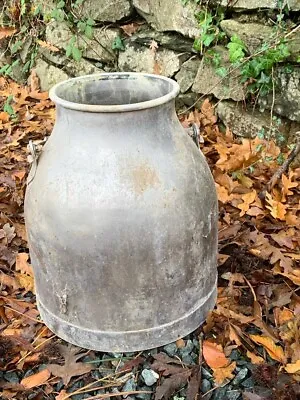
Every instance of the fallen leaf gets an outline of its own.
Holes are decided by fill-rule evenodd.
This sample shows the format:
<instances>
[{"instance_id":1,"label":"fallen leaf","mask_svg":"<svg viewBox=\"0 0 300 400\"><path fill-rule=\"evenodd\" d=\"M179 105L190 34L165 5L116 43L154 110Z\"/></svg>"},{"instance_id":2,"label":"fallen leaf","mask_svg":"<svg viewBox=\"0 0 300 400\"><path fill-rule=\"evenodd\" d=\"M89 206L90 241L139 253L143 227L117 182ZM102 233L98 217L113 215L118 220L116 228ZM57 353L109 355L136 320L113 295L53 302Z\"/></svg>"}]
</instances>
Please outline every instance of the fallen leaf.
<instances>
[{"instance_id":1,"label":"fallen leaf","mask_svg":"<svg viewBox=\"0 0 300 400\"><path fill-rule=\"evenodd\" d=\"M293 238L296 233L294 228L290 228L287 230L282 230L275 234L271 234L272 239L280 246L284 246L291 249L294 249Z\"/></svg>"},{"instance_id":2,"label":"fallen leaf","mask_svg":"<svg viewBox=\"0 0 300 400\"><path fill-rule=\"evenodd\" d=\"M58 347L61 354L64 358L64 365L53 364L47 365L47 368L54 376L61 377L65 385L69 385L68 384L73 376L77 376L82 375L89 372L93 369L92 365L76 361L81 358L85 354L79 353L81 349L77 347L69 345L67 348L67 346L59 345Z\"/></svg>"},{"instance_id":3,"label":"fallen leaf","mask_svg":"<svg viewBox=\"0 0 300 400\"><path fill-rule=\"evenodd\" d=\"M186 399L189 400L197 400L199 397L201 381L201 370L200 366L196 365L198 366L193 367L190 379L189 378L186 394Z\"/></svg>"},{"instance_id":4,"label":"fallen leaf","mask_svg":"<svg viewBox=\"0 0 300 400\"><path fill-rule=\"evenodd\" d=\"M131 370L136 367L143 363L145 361L143 357L139 356L131 360L126 361L123 366L119 369L120 373L122 371L126 371Z\"/></svg>"},{"instance_id":5,"label":"fallen leaf","mask_svg":"<svg viewBox=\"0 0 300 400\"><path fill-rule=\"evenodd\" d=\"M247 356L251 361L251 363L256 364L254 365L265 363L265 361L262 357L258 356L255 354L247 350Z\"/></svg>"},{"instance_id":6,"label":"fallen leaf","mask_svg":"<svg viewBox=\"0 0 300 400\"><path fill-rule=\"evenodd\" d=\"M289 373L293 374L294 373L300 372L300 360L298 360L294 363L290 363L285 366L285 370Z\"/></svg>"},{"instance_id":7,"label":"fallen leaf","mask_svg":"<svg viewBox=\"0 0 300 400\"><path fill-rule=\"evenodd\" d=\"M165 379L161 385L157 387L155 395L155 400L168 399L182 386L187 383L188 378L191 376L191 370L189 369L183 369L183 371L179 373L173 375Z\"/></svg>"},{"instance_id":8,"label":"fallen leaf","mask_svg":"<svg viewBox=\"0 0 300 400\"><path fill-rule=\"evenodd\" d=\"M285 307L282 311L281 309L274 310L274 315L276 315L277 319L279 325L282 325L294 318L294 313L290 310L286 308Z\"/></svg>"},{"instance_id":9,"label":"fallen leaf","mask_svg":"<svg viewBox=\"0 0 300 400\"><path fill-rule=\"evenodd\" d=\"M185 341L182 339L178 339L176 342L177 349L178 348L184 348L185 346Z\"/></svg>"},{"instance_id":10,"label":"fallen leaf","mask_svg":"<svg viewBox=\"0 0 300 400\"><path fill-rule=\"evenodd\" d=\"M27 389L29 389L45 384L51 375L50 371L47 369L43 369L43 370L36 373L32 375L26 377L21 380L21 384Z\"/></svg>"},{"instance_id":11,"label":"fallen leaf","mask_svg":"<svg viewBox=\"0 0 300 400\"><path fill-rule=\"evenodd\" d=\"M119 27L125 32L125 33L127 36L131 36L138 30L141 25L142 24L134 23L129 23L131 24L126 24Z\"/></svg>"},{"instance_id":12,"label":"fallen leaf","mask_svg":"<svg viewBox=\"0 0 300 400\"><path fill-rule=\"evenodd\" d=\"M39 40L38 38L37 43L43 48L45 48L53 52L58 52L59 50L60 49L50 43L46 42L47 41Z\"/></svg>"},{"instance_id":13,"label":"fallen leaf","mask_svg":"<svg viewBox=\"0 0 300 400\"><path fill-rule=\"evenodd\" d=\"M29 254L27 253L18 253L17 257L16 258L16 270L21 272L30 276L33 276L33 271L31 266L28 262Z\"/></svg>"},{"instance_id":14,"label":"fallen leaf","mask_svg":"<svg viewBox=\"0 0 300 400\"><path fill-rule=\"evenodd\" d=\"M242 194L241 200L242 198L243 202L237 206L241 210L240 215L241 216L245 215L246 213L249 209L251 204L255 201L257 194L255 190L252 191L243 195Z\"/></svg>"},{"instance_id":15,"label":"fallen leaf","mask_svg":"<svg viewBox=\"0 0 300 400\"><path fill-rule=\"evenodd\" d=\"M284 173L281 177L282 185L282 201L286 201L286 197L290 195L293 195L293 192L289 189L292 189L298 187L298 183L296 182L292 182L292 178L296 175L292 170L291 172L290 170L288 178Z\"/></svg>"},{"instance_id":16,"label":"fallen leaf","mask_svg":"<svg viewBox=\"0 0 300 400\"><path fill-rule=\"evenodd\" d=\"M16 29L12 27L2 27L4 26L0 27L0 40L3 40L1 39L5 38L12 36L15 32L16 34Z\"/></svg>"},{"instance_id":17,"label":"fallen leaf","mask_svg":"<svg viewBox=\"0 0 300 400\"><path fill-rule=\"evenodd\" d=\"M156 53L156 52L158 48L158 43L154 40L152 40L149 46L150 50L154 53Z\"/></svg>"},{"instance_id":18,"label":"fallen leaf","mask_svg":"<svg viewBox=\"0 0 300 400\"><path fill-rule=\"evenodd\" d=\"M221 368L213 369L213 374L215 381L218 385L220 385L227 379L232 379L234 376L233 371L235 370L236 366L236 362L232 362L232 363L225 367Z\"/></svg>"},{"instance_id":19,"label":"fallen leaf","mask_svg":"<svg viewBox=\"0 0 300 400\"><path fill-rule=\"evenodd\" d=\"M265 207L270 210L271 215L276 219L278 219L284 221L285 219L286 211L286 207L288 207L279 201L273 199L271 195L267 192L266 195L266 201L270 204Z\"/></svg>"},{"instance_id":20,"label":"fallen leaf","mask_svg":"<svg viewBox=\"0 0 300 400\"><path fill-rule=\"evenodd\" d=\"M210 368L219 368L224 367L228 365L229 361L225 356L224 352L221 345L216 344L216 343L207 340L203 341L203 356L207 364Z\"/></svg>"},{"instance_id":21,"label":"fallen leaf","mask_svg":"<svg viewBox=\"0 0 300 400\"><path fill-rule=\"evenodd\" d=\"M35 293L34 279L33 276L32 276L25 274L19 273L15 273L16 278L18 282L20 288L24 288L26 291L27 292L32 291L30 292Z\"/></svg>"},{"instance_id":22,"label":"fallen leaf","mask_svg":"<svg viewBox=\"0 0 300 400\"><path fill-rule=\"evenodd\" d=\"M276 360L282 363L286 363L286 358L283 351L282 347L275 344L275 342L269 337L262 336L258 335L249 335L249 336L254 342L263 346L268 353L272 359Z\"/></svg>"}]
</instances>

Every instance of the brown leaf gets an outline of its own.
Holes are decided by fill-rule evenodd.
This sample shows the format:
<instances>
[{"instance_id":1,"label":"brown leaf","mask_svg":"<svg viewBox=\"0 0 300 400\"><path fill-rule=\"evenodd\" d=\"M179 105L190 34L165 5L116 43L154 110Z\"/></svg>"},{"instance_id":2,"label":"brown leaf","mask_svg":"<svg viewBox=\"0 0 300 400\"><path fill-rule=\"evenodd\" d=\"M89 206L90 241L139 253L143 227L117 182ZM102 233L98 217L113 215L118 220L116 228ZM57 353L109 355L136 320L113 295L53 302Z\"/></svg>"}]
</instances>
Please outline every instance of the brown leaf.
<instances>
[{"instance_id":1,"label":"brown leaf","mask_svg":"<svg viewBox=\"0 0 300 400\"><path fill-rule=\"evenodd\" d=\"M192 370L191 377L188 383L186 395L186 399L189 400L197 400L202 398L200 389L201 381L201 370L200 366L196 366L192 368Z\"/></svg>"},{"instance_id":2,"label":"brown leaf","mask_svg":"<svg viewBox=\"0 0 300 400\"><path fill-rule=\"evenodd\" d=\"M176 342L177 349L178 348L184 348L185 346L185 341L182 339L178 339Z\"/></svg>"},{"instance_id":3,"label":"brown leaf","mask_svg":"<svg viewBox=\"0 0 300 400\"><path fill-rule=\"evenodd\" d=\"M225 356L222 346L207 340L206 340L204 341L203 342L203 356L205 360L209 367L214 368L219 368L227 366L229 363L229 361Z\"/></svg>"},{"instance_id":4,"label":"brown leaf","mask_svg":"<svg viewBox=\"0 0 300 400\"><path fill-rule=\"evenodd\" d=\"M11 242L16 235L14 226L10 226L9 222L8 224L7 222L2 228L0 231L4 233L4 236L6 239L7 244L11 243Z\"/></svg>"},{"instance_id":5,"label":"brown leaf","mask_svg":"<svg viewBox=\"0 0 300 400\"><path fill-rule=\"evenodd\" d=\"M294 363L290 363L285 366L285 370L289 373L293 374L294 373L299 373L300 371L300 360L298 360Z\"/></svg>"},{"instance_id":6,"label":"brown leaf","mask_svg":"<svg viewBox=\"0 0 300 400\"><path fill-rule=\"evenodd\" d=\"M282 363L286 363L286 358L283 351L282 347L275 344L275 342L269 337L262 336L258 335L249 335L249 336L254 342L263 346L266 350L270 356L272 358Z\"/></svg>"},{"instance_id":7,"label":"brown leaf","mask_svg":"<svg viewBox=\"0 0 300 400\"><path fill-rule=\"evenodd\" d=\"M29 389L45 384L49 378L51 374L49 370L47 369L43 369L43 370L36 373L32 375L26 377L21 380L21 384L27 389Z\"/></svg>"},{"instance_id":8,"label":"brown leaf","mask_svg":"<svg viewBox=\"0 0 300 400\"><path fill-rule=\"evenodd\" d=\"M17 257L16 258L16 270L21 272L30 276L33 276L33 271L31 266L28 262L29 254L27 253L18 253Z\"/></svg>"},{"instance_id":9,"label":"brown leaf","mask_svg":"<svg viewBox=\"0 0 300 400\"><path fill-rule=\"evenodd\" d=\"M165 354L165 353L162 352L152 356L154 359L163 363L170 364L168 363L172 363L182 365L182 364L179 360L172 358Z\"/></svg>"},{"instance_id":10,"label":"brown leaf","mask_svg":"<svg viewBox=\"0 0 300 400\"><path fill-rule=\"evenodd\" d=\"M153 53L157 53L156 52L158 48L158 43L154 40L152 40L149 46L149 47Z\"/></svg>"},{"instance_id":11,"label":"brown leaf","mask_svg":"<svg viewBox=\"0 0 300 400\"><path fill-rule=\"evenodd\" d=\"M32 276L20 273L15 273L15 276L17 280L18 284L18 285L20 288L24 288L26 292L32 291L30 292L34 293L35 293L34 279L32 274Z\"/></svg>"},{"instance_id":12,"label":"brown leaf","mask_svg":"<svg viewBox=\"0 0 300 400\"><path fill-rule=\"evenodd\" d=\"M213 375L217 384L220 385L227 379L231 379L234 377L233 372L235 370L236 366L236 362L232 362L232 363L225 367L221 368L213 369Z\"/></svg>"},{"instance_id":13,"label":"brown leaf","mask_svg":"<svg viewBox=\"0 0 300 400\"><path fill-rule=\"evenodd\" d=\"M159 372L164 376L167 376L177 374L181 372L182 371L182 367L181 366L164 363L160 361L156 360L151 365L151 367L154 371Z\"/></svg>"},{"instance_id":14,"label":"brown leaf","mask_svg":"<svg viewBox=\"0 0 300 400\"><path fill-rule=\"evenodd\" d=\"M276 219L278 219L284 221L285 219L286 210L287 206L279 201L275 200L267 191L266 196L266 201L270 204L265 207L271 211L271 215Z\"/></svg>"},{"instance_id":15,"label":"brown leaf","mask_svg":"<svg viewBox=\"0 0 300 400\"><path fill-rule=\"evenodd\" d=\"M88 373L93 369L92 365L76 361L85 354L77 354L82 350L74 346L69 345L68 347L61 345L59 345L59 350L64 358L64 365L52 364L48 365L47 368L54 376L61 377L65 385L69 385L68 384L73 376L77 376Z\"/></svg>"},{"instance_id":16,"label":"brown leaf","mask_svg":"<svg viewBox=\"0 0 300 400\"><path fill-rule=\"evenodd\" d=\"M12 27L0 27L0 40L2 40L4 38L12 36L16 31L16 29Z\"/></svg>"},{"instance_id":17,"label":"brown leaf","mask_svg":"<svg viewBox=\"0 0 300 400\"><path fill-rule=\"evenodd\" d=\"M131 360L126 361L123 366L119 369L120 373L122 371L126 371L131 370L136 367L143 363L145 361L143 357L139 356Z\"/></svg>"},{"instance_id":18,"label":"brown leaf","mask_svg":"<svg viewBox=\"0 0 300 400\"><path fill-rule=\"evenodd\" d=\"M40 46L54 52L58 52L59 50L60 49L50 43L38 39L37 42Z\"/></svg>"},{"instance_id":19,"label":"brown leaf","mask_svg":"<svg viewBox=\"0 0 300 400\"><path fill-rule=\"evenodd\" d=\"M248 358L250 358L251 362L251 363L256 364L263 364L265 361L262 357L258 356L255 354L247 350L247 354L246 352Z\"/></svg>"},{"instance_id":20,"label":"brown leaf","mask_svg":"<svg viewBox=\"0 0 300 400\"><path fill-rule=\"evenodd\" d=\"M282 230L275 234L271 234L272 239L280 246L284 246L290 248L290 249L294 249L293 238L296 233L294 228L290 228L287 230Z\"/></svg>"},{"instance_id":21,"label":"brown leaf","mask_svg":"<svg viewBox=\"0 0 300 400\"><path fill-rule=\"evenodd\" d=\"M186 383L188 379L191 375L191 370L189 369L183 369L183 371L179 373L175 374L168 378L164 379L162 385L158 386L156 390L155 396L155 400L168 399L182 386Z\"/></svg>"},{"instance_id":22,"label":"brown leaf","mask_svg":"<svg viewBox=\"0 0 300 400\"><path fill-rule=\"evenodd\" d=\"M245 213L249 210L250 206L255 200L257 195L256 190L254 190L241 196L241 198L243 201L242 203L238 205L238 208L241 210L240 215L241 216L245 215Z\"/></svg>"},{"instance_id":23,"label":"brown leaf","mask_svg":"<svg viewBox=\"0 0 300 400\"><path fill-rule=\"evenodd\" d=\"M124 32L127 36L131 36L138 30L141 25L142 24L136 23L129 23L131 24L126 24L119 27L124 31Z\"/></svg>"}]
</instances>

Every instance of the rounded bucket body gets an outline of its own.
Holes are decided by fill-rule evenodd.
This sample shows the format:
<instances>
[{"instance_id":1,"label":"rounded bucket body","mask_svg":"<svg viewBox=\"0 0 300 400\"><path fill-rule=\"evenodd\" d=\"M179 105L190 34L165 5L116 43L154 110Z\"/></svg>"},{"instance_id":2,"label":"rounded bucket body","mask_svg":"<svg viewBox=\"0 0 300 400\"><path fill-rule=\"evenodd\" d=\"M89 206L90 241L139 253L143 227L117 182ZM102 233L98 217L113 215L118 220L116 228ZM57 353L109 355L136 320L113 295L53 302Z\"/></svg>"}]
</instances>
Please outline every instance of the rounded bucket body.
<instances>
[{"instance_id":1,"label":"rounded bucket body","mask_svg":"<svg viewBox=\"0 0 300 400\"><path fill-rule=\"evenodd\" d=\"M208 311L214 307L216 296L217 214L217 199L213 180L204 157L183 129L175 113L175 98L178 92L177 82L155 75L128 73L116 73L79 77L60 83L51 90L50 96L56 104L57 117L54 129L39 158L32 168L25 198L25 215L32 264L34 269L38 307L45 324L61 338L78 346L101 351L119 352L134 351L157 347L176 340L197 328L204 320Z\"/></svg>"}]
</instances>

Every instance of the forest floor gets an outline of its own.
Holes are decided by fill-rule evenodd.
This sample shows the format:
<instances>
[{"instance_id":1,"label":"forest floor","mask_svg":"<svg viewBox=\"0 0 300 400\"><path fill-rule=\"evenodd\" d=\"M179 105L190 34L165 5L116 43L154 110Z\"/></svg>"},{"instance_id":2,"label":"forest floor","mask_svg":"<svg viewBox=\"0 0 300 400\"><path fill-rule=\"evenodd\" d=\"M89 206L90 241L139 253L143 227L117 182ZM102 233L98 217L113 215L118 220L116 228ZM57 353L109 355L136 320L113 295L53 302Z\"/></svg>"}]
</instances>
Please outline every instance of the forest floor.
<instances>
[{"instance_id":1,"label":"forest floor","mask_svg":"<svg viewBox=\"0 0 300 400\"><path fill-rule=\"evenodd\" d=\"M30 161L28 146L30 140L39 147L51 132L55 118L55 109L46 92L39 92L38 82L32 74L31 86L24 86L0 77L0 323L0 399L61 400L99 399L114 398L141 399L236 400L297 399L300 395L300 268L299 193L300 169L291 166L280 175L280 165L292 150L281 150L263 134L253 139L235 139L229 131L224 131L219 125L211 103L206 99L200 110L194 110L180 118L184 128L194 123L200 128L201 149L207 159L216 183L219 201L218 303L202 327L187 337L163 347L138 353L120 354L89 351L68 345L53 334L41 321L36 306L33 274L28 250L23 211L23 201Z\"/></svg>"}]
</instances>

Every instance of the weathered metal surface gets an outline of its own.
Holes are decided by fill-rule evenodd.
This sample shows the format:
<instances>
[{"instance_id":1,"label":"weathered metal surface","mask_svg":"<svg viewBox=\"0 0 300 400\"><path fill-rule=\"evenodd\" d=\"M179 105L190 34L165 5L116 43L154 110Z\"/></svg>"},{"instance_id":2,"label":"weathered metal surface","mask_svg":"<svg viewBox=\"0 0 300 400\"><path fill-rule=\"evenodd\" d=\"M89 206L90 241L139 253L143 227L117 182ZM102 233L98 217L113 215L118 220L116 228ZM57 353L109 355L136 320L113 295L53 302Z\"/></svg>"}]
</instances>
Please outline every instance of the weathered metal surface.
<instances>
[{"instance_id":1,"label":"weathered metal surface","mask_svg":"<svg viewBox=\"0 0 300 400\"><path fill-rule=\"evenodd\" d=\"M38 304L44 322L60 337L79 346L102 351L135 351L163 345L187 334L199 326L216 301L217 200L213 179L203 156L181 126L175 113L174 100L178 92L178 85L172 80L154 75L132 74L110 74L79 78L59 84L50 93L57 106L57 120L52 134L39 158L35 176L28 186L25 201L25 214L31 257L35 275Z\"/></svg>"}]
</instances>

